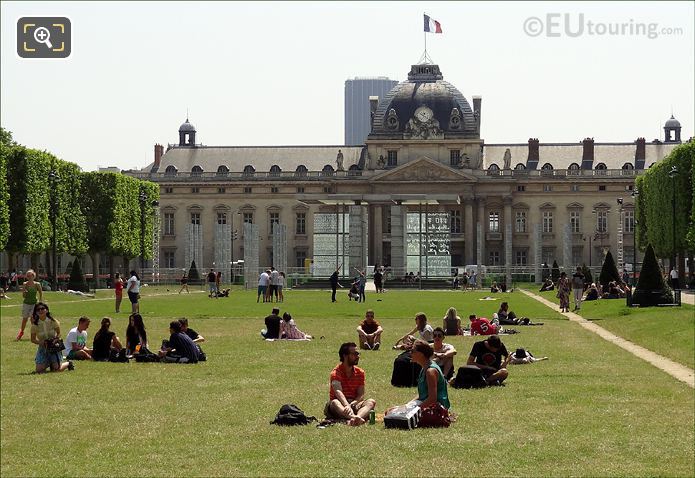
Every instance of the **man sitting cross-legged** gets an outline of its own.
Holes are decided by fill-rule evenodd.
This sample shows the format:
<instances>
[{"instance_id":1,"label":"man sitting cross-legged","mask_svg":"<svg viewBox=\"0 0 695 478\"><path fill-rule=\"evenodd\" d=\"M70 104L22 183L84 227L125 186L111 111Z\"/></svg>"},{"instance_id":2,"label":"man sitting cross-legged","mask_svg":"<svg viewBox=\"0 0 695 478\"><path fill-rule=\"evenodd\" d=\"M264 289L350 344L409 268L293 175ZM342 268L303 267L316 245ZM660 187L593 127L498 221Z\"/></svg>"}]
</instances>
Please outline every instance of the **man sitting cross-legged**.
<instances>
[{"instance_id":1,"label":"man sitting cross-legged","mask_svg":"<svg viewBox=\"0 0 695 478\"><path fill-rule=\"evenodd\" d=\"M68 360L92 360L92 350L86 346L87 340L87 330L90 323L90 318L83 316L79 319L77 327L72 328L66 336L64 354Z\"/></svg>"},{"instance_id":2,"label":"man sitting cross-legged","mask_svg":"<svg viewBox=\"0 0 695 478\"><path fill-rule=\"evenodd\" d=\"M365 314L365 319L358 325L357 330L359 339L360 347L364 349L378 350L380 346L381 336L383 329L381 325L374 319L374 310L368 309Z\"/></svg>"},{"instance_id":3,"label":"man sitting cross-legged","mask_svg":"<svg viewBox=\"0 0 695 478\"><path fill-rule=\"evenodd\" d=\"M332 370L330 377L330 398L324 409L325 416L330 419L346 419L351 426L358 426L365 423L370 411L375 408L376 402L372 399L364 399L365 391L365 372L357 366L360 354L355 343L349 342L341 345L339 352L340 363Z\"/></svg>"},{"instance_id":4,"label":"man sitting cross-legged","mask_svg":"<svg viewBox=\"0 0 695 478\"><path fill-rule=\"evenodd\" d=\"M467 365L477 366L482 372L486 379L487 385L500 385L508 376L508 372L506 368L511 358L505 346L497 335L491 335L487 340L476 342L473 347L468 358ZM501 360L504 355L505 361Z\"/></svg>"},{"instance_id":5,"label":"man sitting cross-legged","mask_svg":"<svg viewBox=\"0 0 695 478\"><path fill-rule=\"evenodd\" d=\"M191 338L182 331L181 323L177 320L170 322L170 331L171 335L169 341L164 342L158 356L165 362L174 363L197 363L199 358L198 348Z\"/></svg>"}]
</instances>

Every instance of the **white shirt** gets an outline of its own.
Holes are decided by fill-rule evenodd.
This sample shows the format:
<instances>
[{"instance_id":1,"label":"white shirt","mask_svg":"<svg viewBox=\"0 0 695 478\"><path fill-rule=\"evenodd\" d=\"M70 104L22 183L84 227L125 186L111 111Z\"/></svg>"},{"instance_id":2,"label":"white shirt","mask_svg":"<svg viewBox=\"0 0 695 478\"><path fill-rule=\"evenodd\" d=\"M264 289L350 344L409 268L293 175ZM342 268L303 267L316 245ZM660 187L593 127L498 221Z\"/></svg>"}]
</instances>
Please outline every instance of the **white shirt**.
<instances>
[{"instance_id":1,"label":"white shirt","mask_svg":"<svg viewBox=\"0 0 695 478\"><path fill-rule=\"evenodd\" d=\"M270 280L271 285L278 285L278 281L279 273L277 270L273 270L271 273Z\"/></svg>"},{"instance_id":2,"label":"white shirt","mask_svg":"<svg viewBox=\"0 0 695 478\"><path fill-rule=\"evenodd\" d=\"M280 286L284 286L284 277L282 275L278 275L277 282L276 286L277 285Z\"/></svg>"},{"instance_id":3,"label":"white shirt","mask_svg":"<svg viewBox=\"0 0 695 478\"><path fill-rule=\"evenodd\" d=\"M429 342L433 341L433 329L431 325L427 323L425 327L422 331L418 331L421 339L427 342Z\"/></svg>"},{"instance_id":4,"label":"white shirt","mask_svg":"<svg viewBox=\"0 0 695 478\"><path fill-rule=\"evenodd\" d=\"M677 279L678 277L678 273L674 268L670 273L670 277L673 279Z\"/></svg>"},{"instance_id":5,"label":"white shirt","mask_svg":"<svg viewBox=\"0 0 695 478\"><path fill-rule=\"evenodd\" d=\"M135 277L137 276L131 276L128 280L126 284L126 291L129 292L135 293L139 293L140 289L140 281ZM134 284L131 290L131 284Z\"/></svg>"},{"instance_id":6,"label":"white shirt","mask_svg":"<svg viewBox=\"0 0 695 478\"><path fill-rule=\"evenodd\" d=\"M263 272L260 276L258 284L260 286L267 286L269 282L269 275L265 272Z\"/></svg>"},{"instance_id":7,"label":"white shirt","mask_svg":"<svg viewBox=\"0 0 695 478\"><path fill-rule=\"evenodd\" d=\"M87 342L88 335L86 330L79 332L77 327L73 327L69 332L66 337L65 344L65 348L63 352L66 357L71 350L73 350L73 343L77 343L78 345L85 346Z\"/></svg>"}]
</instances>

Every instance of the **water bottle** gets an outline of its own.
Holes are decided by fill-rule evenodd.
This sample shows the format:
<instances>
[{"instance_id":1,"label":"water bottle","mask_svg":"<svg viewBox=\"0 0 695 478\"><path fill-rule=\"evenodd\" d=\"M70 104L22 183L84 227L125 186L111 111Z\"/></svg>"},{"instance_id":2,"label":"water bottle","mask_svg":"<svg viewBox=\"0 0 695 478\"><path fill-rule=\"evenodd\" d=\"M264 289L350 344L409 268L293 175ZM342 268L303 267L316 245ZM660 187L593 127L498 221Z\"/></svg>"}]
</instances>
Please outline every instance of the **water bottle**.
<instances>
[{"instance_id":1,"label":"water bottle","mask_svg":"<svg viewBox=\"0 0 695 478\"><path fill-rule=\"evenodd\" d=\"M369 423L370 425L374 425L375 423L375 411L373 410L371 410L369 414Z\"/></svg>"}]
</instances>

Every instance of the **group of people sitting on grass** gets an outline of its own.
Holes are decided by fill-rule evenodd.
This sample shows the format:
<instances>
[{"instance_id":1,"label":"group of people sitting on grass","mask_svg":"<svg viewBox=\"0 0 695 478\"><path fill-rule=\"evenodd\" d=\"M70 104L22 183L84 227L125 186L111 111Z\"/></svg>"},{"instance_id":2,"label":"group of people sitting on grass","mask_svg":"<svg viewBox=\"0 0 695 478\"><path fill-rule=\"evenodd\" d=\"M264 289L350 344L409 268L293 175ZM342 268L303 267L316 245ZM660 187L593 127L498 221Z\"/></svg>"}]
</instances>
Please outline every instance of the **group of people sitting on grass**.
<instances>
[{"instance_id":1,"label":"group of people sitting on grass","mask_svg":"<svg viewBox=\"0 0 695 478\"><path fill-rule=\"evenodd\" d=\"M124 347L119 337L110 328L112 318L104 317L101 321L101 326L94 337L92 347L88 347L88 330L91 320L85 316L79 318L77 326L70 330L63 341L61 337L60 322L51 315L48 305L42 302L37 302L31 320L31 341L38 346L35 358L36 372L74 370L74 360L83 360L124 362L140 356L150 355L160 360L148 360L181 363L196 363L206 358L198 344L206 339L188 326L188 320L184 318L170 322L170 338L164 341L161 348L156 355L149 351L147 333L141 314L136 313L129 316L129 324L126 330L126 343Z\"/></svg>"},{"instance_id":2,"label":"group of people sitting on grass","mask_svg":"<svg viewBox=\"0 0 695 478\"><path fill-rule=\"evenodd\" d=\"M273 308L270 315L264 319L265 324L265 328L261 330L261 336L267 340L277 340L281 339L292 340L313 340L312 336L303 332L297 327L295 322L290 314L286 311L281 318L279 308Z\"/></svg>"},{"instance_id":3,"label":"group of people sitting on grass","mask_svg":"<svg viewBox=\"0 0 695 478\"><path fill-rule=\"evenodd\" d=\"M419 406L424 415L429 409L431 414L448 414L451 404L448 393L448 385L455 382L453 360L456 351L452 345L444 343L444 330L438 327L432 331L432 344L420 338L415 339L408 347L412 361L422 367L417 380L417 394L406 406ZM331 371L329 381L329 399L324 408L326 419L340 421L352 426L358 426L366 423L370 412L376 408L376 399L366 397L365 371L358 366L361 353L357 344L353 342L342 343L338 352L340 362ZM484 377L488 385L500 385L508 376L507 366L516 355L509 354L505 346L497 335L492 335L485 340L476 342L473 346L467 360L467 365L478 368ZM386 410L386 414L398 407L391 407Z\"/></svg>"}]
</instances>

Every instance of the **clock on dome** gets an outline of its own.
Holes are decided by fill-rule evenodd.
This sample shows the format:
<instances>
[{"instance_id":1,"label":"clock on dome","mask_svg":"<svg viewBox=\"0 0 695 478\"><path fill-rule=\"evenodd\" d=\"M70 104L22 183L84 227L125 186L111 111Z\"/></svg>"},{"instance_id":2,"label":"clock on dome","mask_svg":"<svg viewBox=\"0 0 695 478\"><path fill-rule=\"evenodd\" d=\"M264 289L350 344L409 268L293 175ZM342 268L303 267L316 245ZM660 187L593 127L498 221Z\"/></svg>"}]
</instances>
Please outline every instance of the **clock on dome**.
<instances>
[{"instance_id":1,"label":"clock on dome","mask_svg":"<svg viewBox=\"0 0 695 478\"><path fill-rule=\"evenodd\" d=\"M416 119L423 123L427 123L431 120L433 116L433 112L429 107L425 106L419 106L415 111L414 115Z\"/></svg>"}]
</instances>

